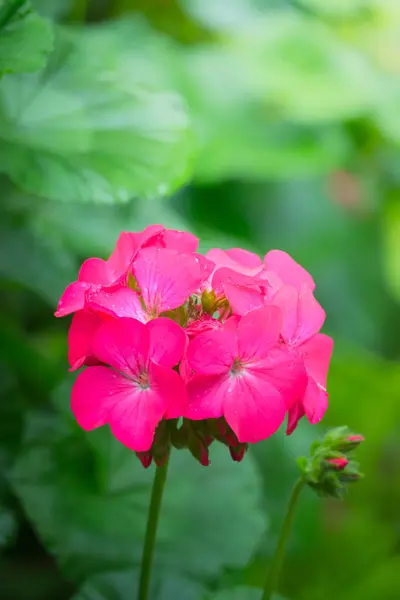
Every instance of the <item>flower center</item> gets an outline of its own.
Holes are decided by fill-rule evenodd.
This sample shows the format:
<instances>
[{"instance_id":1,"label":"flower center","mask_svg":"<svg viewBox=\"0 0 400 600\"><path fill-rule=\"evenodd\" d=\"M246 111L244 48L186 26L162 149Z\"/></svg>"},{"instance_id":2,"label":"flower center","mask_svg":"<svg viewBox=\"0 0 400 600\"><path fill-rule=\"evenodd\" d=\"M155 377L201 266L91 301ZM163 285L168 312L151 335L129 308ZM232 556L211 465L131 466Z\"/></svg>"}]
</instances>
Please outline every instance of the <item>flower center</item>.
<instances>
[{"instance_id":1,"label":"flower center","mask_svg":"<svg viewBox=\"0 0 400 600\"><path fill-rule=\"evenodd\" d=\"M239 357L238 357L234 359L230 372L231 375L236 376L240 374L243 370L243 366L241 362Z\"/></svg>"},{"instance_id":2,"label":"flower center","mask_svg":"<svg viewBox=\"0 0 400 600\"><path fill-rule=\"evenodd\" d=\"M148 372L146 371L142 371L137 377L136 381L137 385L143 389L147 389L150 387L149 382Z\"/></svg>"}]
</instances>

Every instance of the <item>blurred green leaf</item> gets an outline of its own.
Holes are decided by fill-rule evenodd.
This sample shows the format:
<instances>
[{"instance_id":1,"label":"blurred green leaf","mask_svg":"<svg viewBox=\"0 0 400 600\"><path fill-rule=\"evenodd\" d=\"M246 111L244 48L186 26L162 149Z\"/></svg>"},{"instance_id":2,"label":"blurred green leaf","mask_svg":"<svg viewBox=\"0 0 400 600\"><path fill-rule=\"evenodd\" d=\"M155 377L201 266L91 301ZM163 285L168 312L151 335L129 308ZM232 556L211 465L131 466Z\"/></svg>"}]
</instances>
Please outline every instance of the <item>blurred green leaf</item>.
<instances>
[{"instance_id":1,"label":"blurred green leaf","mask_svg":"<svg viewBox=\"0 0 400 600\"><path fill-rule=\"evenodd\" d=\"M48 548L58 559L69 575L76 579L106 570L131 568L140 558L150 490L153 477L152 469L144 470L134 454L115 440L105 427L85 436L73 422L68 410L70 385L66 384L60 391L56 401L67 416L41 426L40 419L28 420L29 437L12 474L12 485L28 516ZM201 578L217 575L224 566L241 566L247 562L265 530L265 518L259 509L260 480L251 457L239 465L233 462L225 448L216 445L211 452L212 465L208 468L201 467L186 451L173 453L160 524L156 556L156 568Z\"/></svg>"},{"instance_id":2,"label":"blurred green leaf","mask_svg":"<svg viewBox=\"0 0 400 600\"><path fill-rule=\"evenodd\" d=\"M131 600L136 594L135 590L138 579L138 572L127 571L123 572L108 573L92 577L85 583L79 591L71 600ZM201 586L197 583L190 579L182 577L174 577L166 573L162 573L158 572L154 572L150 597L155 600L198 600L203 594Z\"/></svg>"},{"instance_id":3,"label":"blurred green leaf","mask_svg":"<svg viewBox=\"0 0 400 600\"><path fill-rule=\"evenodd\" d=\"M15 537L18 525L14 515L9 509L1 505L0 506L0 550L10 544Z\"/></svg>"},{"instance_id":4,"label":"blurred green leaf","mask_svg":"<svg viewBox=\"0 0 400 600\"><path fill-rule=\"evenodd\" d=\"M17 184L28 191L54 200L108 203L129 201L133 196L163 196L185 181L192 149L188 119L182 100L178 94L157 84L151 73L159 67L151 61L143 50L146 46L142 27L128 22L110 24L77 31L64 29L58 31L56 49L46 70L37 75L12 77L4 81L0 89L0 167Z\"/></svg>"},{"instance_id":5,"label":"blurred green leaf","mask_svg":"<svg viewBox=\"0 0 400 600\"><path fill-rule=\"evenodd\" d=\"M181 87L191 110L196 137L198 154L195 165L195 177L201 181L210 181L228 178L280 178L304 174L326 172L344 161L350 150L349 141L342 127L331 125L322 130L315 125L295 124L268 104L268 98L259 93L258 87L269 75L268 67L255 74L248 65L229 48L222 48L216 45L200 47L187 52L182 58L183 67Z\"/></svg>"},{"instance_id":6,"label":"blurred green leaf","mask_svg":"<svg viewBox=\"0 0 400 600\"><path fill-rule=\"evenodd\" d=\"M209 600L261 600L263 590L249 587L238 587L221 591L209 597ZM279 600L279 597L274 597L274 600Z\"/></svg>"},{"instance_id":7,"label":"blurred green leaf","mask_svg":"<svg viewBox=\"0 0 400 600\"><path fill-rule=\"evenodd\" d=\"M50 23L33 12L31 8L31 3L24 0L0 0L0 76L5 73L24 73L36 71L44 65L47 57L52 48L53 42L52 29Z\"/></svg>"},{"instance_id":8,"label":"blurred green leaf","mask_svg":"<svg viewBox=\"0 0 400 600\"><path fill-rule=\"evenodd\" d=\"M53 241L35 236L22 228L16 227L6 227L5 222L0 228L0 281L10 282L14 284L18 284L36 293L50 305L55 306L59 297L66 285L76 278L76 267L74 259L61 247Z\"/></svg>"},{"instance_id":9,"label":"blurred green leaf","mask_svg":"<svg viewBox=\"0 0 400 600\"><path fill-rule=\"evenodd\" d=\"M347 44L325 25L317 20L292 11L281 11L270 15L264 19L259 19L230 40L230 47L234 53L237 61L237 68L246 71L255 92L269 103L272 110L275 106L283 118L309 123L327 122L357 117L368 114L376 105L381 96L380 91L381 79L365 56Z\"/></svg>"},{"instance_id":10,"label":"blurred green leaf","mask_svg":"<svg viewBox=\"0 0 400 600\"><path fill-rule=\"evenodd\" d=\"M386 205L384 212L383 227L383 246L384 266L388 287L394 296L400 301L400 203L397 199Z\"/></svg>"}]
</instances>

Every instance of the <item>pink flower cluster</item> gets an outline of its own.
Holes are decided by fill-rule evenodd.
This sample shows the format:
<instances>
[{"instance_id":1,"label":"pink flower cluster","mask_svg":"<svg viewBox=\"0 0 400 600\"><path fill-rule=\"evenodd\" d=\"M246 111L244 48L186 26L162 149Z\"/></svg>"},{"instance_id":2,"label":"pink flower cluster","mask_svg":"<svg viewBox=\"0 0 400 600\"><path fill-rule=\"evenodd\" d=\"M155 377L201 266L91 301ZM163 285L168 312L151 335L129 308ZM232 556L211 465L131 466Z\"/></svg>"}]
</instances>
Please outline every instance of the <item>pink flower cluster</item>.
<instances>
[{"instance_id":1,"label":"pink flower cluster","mask_svg":"<svg viewBox=\"0 0 400 600\"><path fill-rule=\"evenodd\" d=\"M123 444L137 453L145 466L150 465L157 440L157 431L167 427L169 440L178 447L188 447L202 464L208 464L208 446L215 438L227 444L234 459L241 460L248 443L255 443L274 434L288 416L287 432L291 433L305 414L312 424L321 420L327 407L326 380L333 340L319 332L326 316L313 294L315 285L310 275L284 251L272 250L263 258L242 249L212 249L204 256L197 253L198 239L189 233L165 229L162 225L153 225L138 233L121 233L115 249L107 261L92 257L83 263L76 282L71 283L63 293L55 314L59 317L74 313L68 336L70 370L86 367L77 377L72 392L71 405L78 424L87 431L108 424L114 436Z\"/></svg>"}]
</instances>

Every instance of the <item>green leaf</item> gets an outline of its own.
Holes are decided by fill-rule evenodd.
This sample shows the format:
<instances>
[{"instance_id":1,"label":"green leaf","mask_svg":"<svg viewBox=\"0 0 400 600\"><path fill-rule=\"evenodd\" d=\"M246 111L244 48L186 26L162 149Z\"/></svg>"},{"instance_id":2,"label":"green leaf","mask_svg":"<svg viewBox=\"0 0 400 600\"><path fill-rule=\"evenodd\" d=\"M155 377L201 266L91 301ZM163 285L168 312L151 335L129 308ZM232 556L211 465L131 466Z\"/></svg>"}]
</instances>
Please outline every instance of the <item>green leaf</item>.
<instances>
[{"instance_id":1,"label":"green leaf","mask_svg":"<svg viewBox=\"0 0 400 600\"><path fill-rule=\"evenodd\" d=\"M254 57L248 56L248 63L229 48L203 46L188 53L183 62L183 75L181 87L191 109L197 144L197 156L195 164L195 177L201 181L212 181L221 179L243 177L265 179L270 177L277 178L315 173L328 172L344 161L350 150L348 138L340 126L330 125L322 129L313 124L296 124L279 111L268 105L268 98L258 90L267 76L265 72L254 72ZM235 78L230 77L235 71Z\"/></svg>"},{"instance_id":2,"label":"green leaf","mask_svg":"<svg viewBox=\"0 0 400 600\"><path fill-rule=\"evenodd\" d=\"M73 421L68 409L70 385L66 384L60 391L56 402L66 415L42 426L39 417L28 419L29 437L11 475L12 485L27 515L47 547L58 559L69 575L79 580L93 573L131 568L140 561L153 469L144 470L134 454L115 440L106 427L84 435ZM249 559L265 530L265 517L259 510L260 478L250 455L240 464L233 463L225 447L215 445L211 452L211 467L203 468L185 451L173 452L160 523L154 569L167 569L169 573L201 578L217 575L223 567L244 565Z\"/></svg>"},{"instance_id":3,"label":"green leaf","mask_svg":"<svg viewBox=\"0 0 400 600\"><path fill-rule=\"evenodd\" d=\"M400 300L400 201L397 199L386 205L384 214L383 225L383 246L384 270L388 287L396 299Z\"/></svg>"},{"instance_id":4,"label":"green leaf","mask_svg":"<svg viewBox=\"0 0 400 600\"><path fill-rule=\"evenodd\" d=\"M6 547L14 539L17 529L17 522L13 513L7 508L1 505L0 506L0 549Z\"/></svg>"},{"instance_id":5,"label":"green leaf","mask_svg":"<svg viewBox=\"0 0 400 600\"><path fill-rule=\"evenodd\" d=\"M0 281L15 283L33 291L48 303L55 306L61 293L68 283L76 278L76 267L75 262L67 252L54 242L38 237L23 229L8 227L4 225L0 229Z\"/></svg>"},{"instance_id":6,"label":"green leaf","mask_svg":"<svg viewBox=\"0 0 400 600\"><path fill-rule=\"evenodd\" d=\"M136 595L135 590L138 580L138 572L127 571L125 572L118 572L108 573L93 577L88 580L71 600L130 600ZM197 600L204 595L204 592L199 584L190 579L181 577L174 577L167 573L162 573L162 577L158 571L153 573L152 586L150 597L154 600Z\"/></svg>"},{"instance_id":7,"label":"green leaf","mask_svg":"<svg viewBox=\"0 0 400 600\"><path fill-rule=\"evenodd\" d=\"M7 73L24 73L37 71L44 65L53 45L53 35L50 23L33 12L30 3L23 0L0 0L0 75Z\"/></svg>"},{"instance_id":8,"label":"green leaf","mask_svg":"<svg viewBox=\"0 0 400 600\"><path fill-rule=\"evenodd\" d=\"M368 59L355 49L345 43L326 26L318 20L288 11L281 11L252 23L238 35L231 39L229 45L236 58L236 70L246 72L255 93L269 105L271 110L277 109L282 117L304 123L312 123L336 121L366 115L376 107L377 102L381 100L381 78Z\"/></svg>"},{"instance_id":9,"label":"green leaf","mask_svg":"<svg viewBox=\"0 0 400 600\"><path fill-rule=\"evenodd\" d=\"M209 597L209 600L261 600L262 594L262 590L260 589L248 587L238 587L221 591L216 594ZM276 596L273 600L279 600Z\"/></svg>"},{"instance_id":10,"label":"green leaf","mask_svg":"<svg viewBox=\"0 0 400 600\"><path fill-rule=\"evenodd\" d=\"M0 88L0 165L13 181L27 191L53 200L97 202L101 203L126 202L135 196L163 196L185 181L192 152L187 114L180 96L159 80L159 68L150 49L147 30L130 22L109 24L78 30L58 30L56 48L47 68L37 75L8 78Z\"/></svg>"}]
</instances>

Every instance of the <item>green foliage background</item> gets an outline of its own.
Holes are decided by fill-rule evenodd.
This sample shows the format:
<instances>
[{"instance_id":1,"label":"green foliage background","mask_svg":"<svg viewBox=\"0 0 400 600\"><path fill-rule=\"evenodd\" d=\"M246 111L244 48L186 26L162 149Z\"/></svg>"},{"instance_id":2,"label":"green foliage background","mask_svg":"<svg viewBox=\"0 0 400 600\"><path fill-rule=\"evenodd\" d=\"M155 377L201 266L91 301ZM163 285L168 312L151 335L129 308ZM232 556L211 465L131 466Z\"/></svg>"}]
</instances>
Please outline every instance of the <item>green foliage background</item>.
<instances>
[{"instance_id":1,"label":"green foliage background","mask_svg":"<svg viewBox=\"0 0 400 600\"><path fill-rule=\"evenodd\" d=\"M320 428L303 423L289 440L281 433L254 448L238 466L219 448L212 449L212 465L204 470L183 452L174 455L160 530L152 599L157 600L258 600L290 489L296 475L295 460L327 426L347 424L368 439L359 454L366 476L343 503L317 501L308 491L302 498L282 579L280 600L397 600L400 596L400 308L400 4L394 0L119 0L0 0L0 585L0 597L9 600L127 600L134 597L151 477L127 449L115 443L106 430L83 434L69 415L69 390L74 376L67 374L66 343L67 320L54 320L52 313L62 289L74 278L81 260L91 255L107 257L121 229L139 230L151 222L190 230L201 237L203 248L241 246L262 254L272 247L286 250L311 271L317 283L317 295L328 314L325 331L335 337L334 359L329 379L330 409Z\"/></svg>"}]
</instances>

